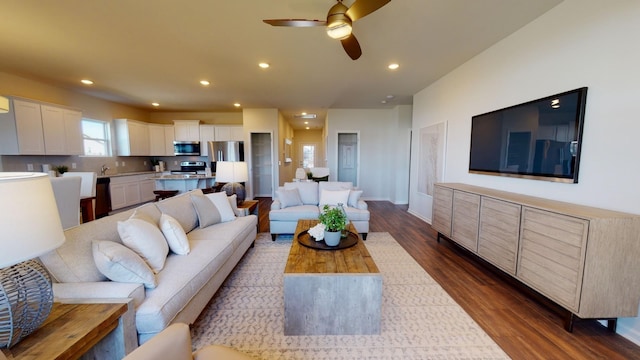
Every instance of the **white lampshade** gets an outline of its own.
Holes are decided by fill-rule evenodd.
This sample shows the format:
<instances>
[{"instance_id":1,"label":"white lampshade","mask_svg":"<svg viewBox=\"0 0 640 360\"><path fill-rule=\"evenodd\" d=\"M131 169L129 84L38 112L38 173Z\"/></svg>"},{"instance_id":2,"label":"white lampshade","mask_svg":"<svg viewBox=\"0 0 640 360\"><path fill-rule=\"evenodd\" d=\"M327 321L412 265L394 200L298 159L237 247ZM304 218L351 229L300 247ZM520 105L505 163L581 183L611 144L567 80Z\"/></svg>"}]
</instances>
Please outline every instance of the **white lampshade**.
<instances>
[{"instance_id":1,"label":"white lampshade","mask_svg":"<svg viewBox=\"0 0 640 360\"><path fill-rule=\"evenodd\" d=\"M216 165L216 173L215 177L217 182L229 183L238 182L244 182L248 181L248 168L246 162L236 162L218 161Z\"/></svg>"},{"instance_id":2,"label":"white lampshade","mask_svg":"<svg viewBox=\"0 0 640 360\"><path fill-rule=\"evenodd\" d=\"M9 110L9 99L5 97L1 96L0 97L0 113L7 113Z\"/></svg>"},{"instance_id":3,"label":"white lampshade","mask_svg":"<svg viewBox=\"0 0 640 360\"><path fill-rule=\"evenodd\" d=\"M0 230L0 249L0 268L8 267L39 256L60 246L65 240L61 223L50 180L46 173L22 173L0 172Z\"/></svg>"}]
</instances>

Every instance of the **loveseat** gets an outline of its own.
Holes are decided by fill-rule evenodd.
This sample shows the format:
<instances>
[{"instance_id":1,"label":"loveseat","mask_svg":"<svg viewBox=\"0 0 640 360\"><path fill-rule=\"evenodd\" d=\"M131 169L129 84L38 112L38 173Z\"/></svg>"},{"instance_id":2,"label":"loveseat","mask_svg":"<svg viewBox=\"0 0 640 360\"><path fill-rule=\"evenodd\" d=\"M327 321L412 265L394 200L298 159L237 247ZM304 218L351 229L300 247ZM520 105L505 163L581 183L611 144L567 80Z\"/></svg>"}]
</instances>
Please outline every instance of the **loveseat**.
<instances>
[{"instance_id":1,"label":"loveseat","mask_svg":"<svg viewBox=\"0 0 640 360\"><path fill-rule=\"evenodd\" d=\"M362 191L354 188L351 182L337 182L333 181L325 182L302 181L298 182L287 182L276 191L276 197L272 203L269 215L272 240L276 240L278 234L294 234L299 219L317 219L324 205L335 206L342 203L348 218L365 241L369 230L369 223L370 215L366 202L361 199Z\"/></svg>"},{"instance_id":2,"label":"loveseat","mask_svg":"<svg viewBox=\"0 0 640 360\"><path fill-rule=\"evenodd\" d=\"M44 255L40 259L52 276L55 301L85 299L132 299L135 307L135 327L137 334L137 343L143 343L174 322L193 323L217 290L255 240L257 233L257 219L255 215L241 216L235 205L235 195L228 198L225 193L204 194L198 189L154 203L150 203L65 230L66 241L61 247Z\"/></svg>"}]
</instances>

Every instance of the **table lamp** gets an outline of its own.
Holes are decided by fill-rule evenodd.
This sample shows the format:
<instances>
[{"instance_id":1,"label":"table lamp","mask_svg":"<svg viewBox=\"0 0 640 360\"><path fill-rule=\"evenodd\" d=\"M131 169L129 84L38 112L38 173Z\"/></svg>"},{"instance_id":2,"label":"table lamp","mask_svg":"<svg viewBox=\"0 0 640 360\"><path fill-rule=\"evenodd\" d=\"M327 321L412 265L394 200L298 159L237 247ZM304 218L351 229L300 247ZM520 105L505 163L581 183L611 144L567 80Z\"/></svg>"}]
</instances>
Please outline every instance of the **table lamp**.
<instances>
[{"instance_id":1,"label":"table lamp","mask_svg":"<svg viewBox=\"0 0 640 360\"><path fill-rule=\"evenodd\" d=\"M216 182L227 183L220 189L226 192L228 196L236 194L237 198L237 204L239 205L244 202L246 195L244 186L239 183L248 181L248 170L246 162L236 162L218 161L216 167Z\"/></svg>"},{"instance_id":2,"label":"table lamp","mask_svg":"<svg viewBox=\"0 0 640 360\"><path fill-rule=\"evenodd\" d=\"M44 173L24 173L0 172L0 249L0 347L11 347L38 328L48 316L53 304L53 295L50 277L44 267L35 258L60 246L66 240L63 231L51 184L48 175Z\"/></svg>"}]
</instances>

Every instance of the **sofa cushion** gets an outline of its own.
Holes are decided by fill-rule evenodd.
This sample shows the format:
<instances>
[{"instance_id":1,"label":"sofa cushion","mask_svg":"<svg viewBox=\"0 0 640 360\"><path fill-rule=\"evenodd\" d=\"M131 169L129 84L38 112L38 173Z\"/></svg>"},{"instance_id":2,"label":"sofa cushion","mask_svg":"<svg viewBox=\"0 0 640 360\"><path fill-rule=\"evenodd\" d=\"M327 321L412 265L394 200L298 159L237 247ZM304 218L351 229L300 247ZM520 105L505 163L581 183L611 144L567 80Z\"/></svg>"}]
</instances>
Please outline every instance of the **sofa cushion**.
<instances>
[{"instance_id":1,"label":"sofa cushion","mask_svg":"<svg viewBox=\"0 0 640 360\"><path fill-rule=\"evenodd\" d=\"M358 202L363 192L362 190L350 190L349 195L347 206L355 208L359 207L358 206Z\"/></svg>"},{"instance_id":2,"label":"sofa cushion","mask_svg":"<svg viewBox=\"0 0 640 360\"><path fill-rule=\"evenodd\" d=\"M191 198L194 207L195 207L198 218L199 228L202 229L207 227L221 222L221 217L220 213L212 201L204 195L200 194L201 195L192 195Z\"/></svg>"},{"instance_id":3,"label":"sofa cushion","mask_svg":"<svg viewBox=\"0 0 640 360\"><path fill-rule=\"evenodd\" d=\"M317 205L300 205L302 206L291 207L277 210L273 210L269 213L269 217L270 221L296 221L300 219L317 219L320 213L320 211Z\"/></svg>"},{"instance_id":4,"label":"sofa cushion","mask_svg":"<svg viewBox=\"0 0 640 360\"><path fill-rule=\"evenodd\" d=\"M204 195L214 204L218 211L220 215L220 222L226 222L231 221L235 219L235 214L233 209L229 202L227 194L224 192L219 192L215 193L212 193Z\"/></svg>"},{"instance_id":5,"label":"sofa cushion","mask_svg":"<svg viewBox=\"0 0 640 360\"><path fill-rule=\"evenodd\" d=\"M160 220L160 228L166 240L171 251L179 255L187 255L190 251L190 246L185 232L177 220L166 214L162 214Z\"/></svg>"},{"instance_id":6,"label":"sofa cushion","mask_svg":"<svg viewBox=\"0 0 640 360\"><path fill-rule=\"evenodd\" d=\"M349 197L350 190L328 190L322 189L320 193L319 206L321 207L325 205L336 206L340 204L347 205Z\"/></svg>"},{"instance_id":7,"label":"sofa cushion","mask_svg":"<svg viewBox=\"0 0 640 360\"><path fill-rule=\"evenodd\" d=\"M284 189L287 190L298 189L303 205L317 205L319 200L318 187L318 182L284 182Z\"/></svg>"},{"instance_id":8,"label":"sofa cushion","mask_svg":"<svg viewBox=\"0 0 640 360\"><path fill-rule=\"evenodd\" d=\"M277 190L276 193L277 197L281 204L281 208L303 205L300 195L299 191L296 187L296 189L284 190L286 189Z\"/></svg>"},{"instance_id":9,"label":"sofa cushion","mask_svg":"<svg viewBox=\"0 0 640 360\"><path fill-rule=\"evenodd\" d=\"M113 281L128 283L142 283L147 288L155 288L157 285L156 278L153 272L141 257L128 248L118 243L110 241L93 241L93 257L97 267L106 277Z\"/></svg>"},{"instance_id":10,"label":"sofa cushion","mask_svg":"<svg viewBox=\"0 0 640 360\"><path fill-rule=\"evenodd\" d=\"M180 224L186 233L188 233L198 226L198 217L191 199L190 195L194 195L198 194L202 195L202 191L198 189L193 191L165 199L159 202L155 203L160 211L169 215L176 219Z\"/></svg>"},{"instance_id":11,"label":"sofa cushion","mask_svg":"<svg viewBox=\"0 0 640 360\"><path fill-rule=\"evenodd\" d=\"M129 248L142 257L151 268L156 273L163 268L169 250L168 245L164 236L158 227L146 221L135 218L117 222L118 232L124 244Z\"/></svg>"}]
</instances>

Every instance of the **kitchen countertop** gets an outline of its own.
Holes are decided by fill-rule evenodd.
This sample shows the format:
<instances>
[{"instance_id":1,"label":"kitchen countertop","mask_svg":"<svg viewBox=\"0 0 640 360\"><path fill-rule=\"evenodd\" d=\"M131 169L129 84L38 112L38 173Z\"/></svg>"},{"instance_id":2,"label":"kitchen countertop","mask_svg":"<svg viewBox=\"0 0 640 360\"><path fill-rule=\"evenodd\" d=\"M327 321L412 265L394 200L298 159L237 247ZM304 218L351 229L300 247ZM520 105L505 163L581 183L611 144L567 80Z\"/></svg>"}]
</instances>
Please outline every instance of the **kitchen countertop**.
<instances>
[{"instance_id":1,"label":"kitchen countertop","mask_svg":"<svg viewBox=\"0 0 640 360\"><path fill-rule=\"evenodd\" d=\"M150 179L159 180L185 180L206 179L215 179L215 176L209 176L198 174L165 174L161 175L151 176Z\"/></svg>"},{"instance_id":2,"label":"kitchen countertop","mask_svg":"<svg viewBox=\"0 0 640 360\"><path fill-rule=\"evenodd\" d=\"M113 174L98 175L97 178L110 178L115 177L130 176L137 175L152 174L156 174L156 172L154 171L139 171L137 172L115 173Z\"/></svg>"}]
</instances>

